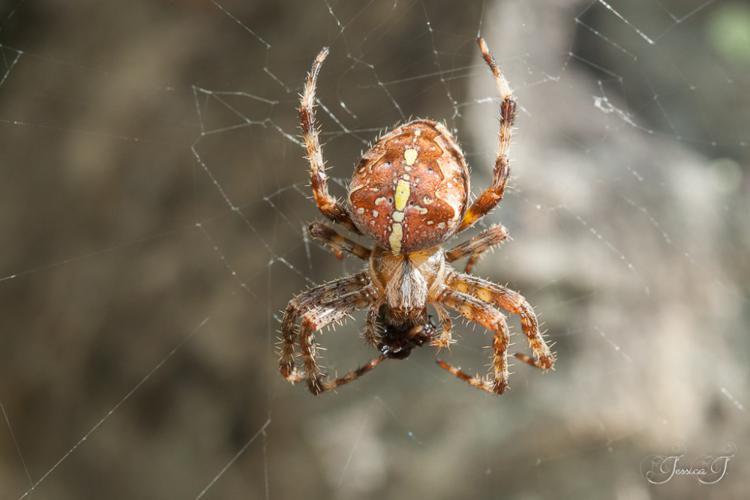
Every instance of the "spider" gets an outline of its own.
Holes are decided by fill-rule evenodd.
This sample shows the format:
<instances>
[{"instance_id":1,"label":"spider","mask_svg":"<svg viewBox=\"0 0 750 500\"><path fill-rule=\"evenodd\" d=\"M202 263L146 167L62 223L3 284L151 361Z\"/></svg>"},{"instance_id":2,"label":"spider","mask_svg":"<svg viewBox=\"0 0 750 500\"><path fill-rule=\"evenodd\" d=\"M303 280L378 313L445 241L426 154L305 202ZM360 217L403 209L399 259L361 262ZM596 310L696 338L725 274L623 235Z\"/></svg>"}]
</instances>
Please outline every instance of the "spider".
<instances>
[{"instance_id":1,"label":"spider","mask_svg":"<svg viewBox=\"0 0 750 500\"><path fill-rule=\"evenodd\" d=\"M503 225L492 225L469 240L444 251L442 243L470 227L493 209L502 198L509 175L508 149L517 105L508 83L499 70L483 38L477 38L477 44L494 77L500 98L499 143L492 184L469 205L469 173L467 163L455 139L441 123L421 118L402 125L383 135L363 156L356 167L348 191L348 204L330 195L314 112L317 77L329 50L324 47L316 57L306 80L298 114L310 166L311 186L315 202L324 216L353 233L375 240L372 248L364 247L321 221L310 224L308 232L341 259L347 253L368 262L363 271L296 294L286 307L281 324L280 371L285 380L294 383L306 380L309 389L315 396L355 380L387 359L405 359L413 348L427 343L440 349L452 345L450 309L494 332L492 367L488 377L473 376L438 358L438 365L471 386L499 395L508 388L507 350L510 333L502 309L518 316L534 357L516 352L517 359L545 371L553 368L555 357L542 337L534 311L525 298L517 292L469 274L483 253L507 240L508 234ZM363 339L379 351L378 357L338 378L328 379L317 360L314 333L363 309L368 309ZM456 271L449 263L468 256L464 274ZM437 314L439 328L433 324L427 310L429 304ZM302 361L301 370L296 363L295 343L299 344Z\"/></svg>"}]
</instances>

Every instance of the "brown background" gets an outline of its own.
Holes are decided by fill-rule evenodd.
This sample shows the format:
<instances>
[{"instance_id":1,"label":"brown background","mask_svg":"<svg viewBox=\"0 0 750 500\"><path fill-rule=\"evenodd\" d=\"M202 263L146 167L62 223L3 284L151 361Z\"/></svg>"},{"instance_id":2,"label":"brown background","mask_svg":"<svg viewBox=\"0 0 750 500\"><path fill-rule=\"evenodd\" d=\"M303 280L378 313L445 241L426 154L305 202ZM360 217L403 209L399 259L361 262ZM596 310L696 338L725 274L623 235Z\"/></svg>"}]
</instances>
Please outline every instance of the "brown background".
<instances>
[{"instance_id":1,"label":"brown background","mask_svg":"<svg viewBox=\"0 0 750 500\"><path fill-rule=\"evenodd\" d=\"M414 2L404 0L280 2L226 0L221 7L204 0L119 2L35 0L5 2L0 16L0 169L0 499L33 498L94 499L230 498L722 498L741 498L750 472L748 420L748 242L748 97L750 17L746 3L731 1L610 2L626 23L600 3L558 1ZM296 122L295 104L306 70L322 44L333 47L320 83L322 137L333 177L346 180L367 142L408 115L444 119L457 133L472 167L474 193L489 181L497 127L493 83L472 42L481 29L518 94L521 109L513 150L512 190L488 221L503 221L515 239L483 261L476 273L521 290L535 306L559 354L558 371L545 376L516 364L509 393L496 399L460 383L435 367L429 348L402 362L390 362L337 394L317 398L280 380L273 355L279 312L299 289L358 270L358 261L338 262L314 244L303 241L302 226L318 216L309 195ZM659 487L648 484L640 469L650 456L686 452L686 464L730 446L735 450L727 478L710 487L684 476ZM357 338L361 317L323 337L327 365L342 372L371 355ZM451 359L473 371L485 369L489 336L459 321Z\"/></svg>"}]
</instances>

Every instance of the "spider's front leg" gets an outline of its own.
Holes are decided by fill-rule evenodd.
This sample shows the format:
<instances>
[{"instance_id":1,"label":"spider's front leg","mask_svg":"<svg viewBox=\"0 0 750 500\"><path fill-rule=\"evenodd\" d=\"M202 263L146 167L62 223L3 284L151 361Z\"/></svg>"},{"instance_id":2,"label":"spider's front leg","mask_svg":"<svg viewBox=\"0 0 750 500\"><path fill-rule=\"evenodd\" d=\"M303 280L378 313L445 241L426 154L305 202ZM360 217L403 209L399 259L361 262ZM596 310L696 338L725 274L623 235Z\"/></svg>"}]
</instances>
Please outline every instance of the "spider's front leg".
<instances>
[{"instance_id":1,"label":"spider's front leg","mask_svg":"<svg viewBox=\"0 0 750 500\"><path fill-rule=\"evenodd\" d=\"M532 366L546 371L554 367L555 357L546 343L539 329L538 321L532 307L524 297L517 292L483 279L471 275L453 273L446 277L446 285L452 289L468 294L482 301L487 302L519 316L522 329L527 338L530 347L534 355L534 359L522 353L513 354L516 358Z\"/></svg>"},{"instance_id":2,"label":"spider's front leg","mask_svg":"<svg viewBox=\"0 0 750 500\"><path fill-rule=\"evenodd\" d=\"M296 370L294 360L294 345L297 335L297 324L299 317L314 307L319 307L330 303L343 295L362 289L370 282L365 272L358 274L332 281L301 293L293 298L286 307L281 324L281 339L279 365L280 372L285 379L293 383L300 380L304 377Z\"/></svg>"},{"instance_id":3,"label":"spider's front leg","mask_svg":"<svg viewBox=\"0 0 750 500\"><path fill-rule=\"evenodd\" d=\"M320 241L339 259L343 259L346 253L353 255L363 260L369 259L371 253L370 249L340 234L331 227L321 222L314 222L309 225L308 230L310 236Z\"/></svg>"},{"instance_id":4,"label":"spider's front leg","mask_svg":"<svg viewBox=\"0 0 750 500\"><path fill-rule=\"evenodd\" d=\"M508 231L501 225L492 225L467 241L456 246L446 253L446 260L451 263L464 257L469 256L465 269L465 273L470 273L482 255L489 250L504 242L508 237Z\"/></svg>"},{"instance_id":5,"label":"spider's front leg","mask_svg":"<svg viewBox=\"0 0 750 500\"><path fill-rule=\"evenodd\" d=\"M316 395L332 390L341 385L351 382L376 367L386 358L380 355L361 367L333 380L329 380L323 373L316 359L316 346L313 340L313 333L322 329L332 324L343 320L356 310L365 308L372 305L375 301L375 292L370 288L365 286L362 290L345 295L323 306L312 308L301 317L300 343L309 391Z\"/></svg>"},{"instance_id":6,"label":"spider's front leg","mask_svg":"<svg viewBox=\"0 0 750 500\"><path fill-rule=\"evenodd\" d=\"M432 305L437 314L441 329L440 334L431 341L431 345L439 349L448 348L456 341L452 341L452 321L446 309L439 304L433 303Z\"/></svg>"},{"instance_id":7,"label":"spider's front leg","mask_svg":"<svg viewBox=\"0 0 750 500\"><path fill-rule=\"evenodd\" d=\"M436 299L439 303L455 310L468 320L478 323L495 333L493 343L493 378L489 380L478 375L472 376L442 360L437 361L439 366L473 386L491 393L501 394L508 388L508 380L507 347L509 343L509 332L504 315L492 306L470 295L456 291L446 287L441 290Z\"/></svg>"},{"instance_id":8,"label":"spider's front leg","mask_svg":"<svg viewBox=\"0 0 750 500\"><path fill-rule=\"evenodd\" d=\"M495 164L493 172L493 182L472 204L464 215L459 231L466 229L475 223L494 208L502 199L510 171L510 164L508 154L511 142L511 132L516 113L516 102L509 85L497 66L484 39L478 38L477 42L483 57L493 74L501 101L500 106L500 118L499 141Z\"/></svg>"},{"instance_id":9,"label":"spider's front leg","mask_svg":"<svg viewBox=\"0 0 750 500\"><path fill-rule=\"evenodd\" d=\"M367 312L366 323L362 335L366 343L376 349L378 349L381 342L383 332L379 316L380 303L374 303Z\"/></svg>"},{"instance_id":10,"label":"spider's front leg","mask_svg":"<svg viewBox=\"0 0 750 500\"><path fill-rule=\"evenodd\" d=\"M353 223L345 206L329 193L323 157L316 124L314 108L315 104L315 93L318 74L322 65L328 54L328 48L323 48L317 56L308 75L300 102L299 115L301 127L311 171L311 185L315 201L321 212L325 216L334 222L340 223L356 234L361 234Z\"/></svg>"}]
</instances>

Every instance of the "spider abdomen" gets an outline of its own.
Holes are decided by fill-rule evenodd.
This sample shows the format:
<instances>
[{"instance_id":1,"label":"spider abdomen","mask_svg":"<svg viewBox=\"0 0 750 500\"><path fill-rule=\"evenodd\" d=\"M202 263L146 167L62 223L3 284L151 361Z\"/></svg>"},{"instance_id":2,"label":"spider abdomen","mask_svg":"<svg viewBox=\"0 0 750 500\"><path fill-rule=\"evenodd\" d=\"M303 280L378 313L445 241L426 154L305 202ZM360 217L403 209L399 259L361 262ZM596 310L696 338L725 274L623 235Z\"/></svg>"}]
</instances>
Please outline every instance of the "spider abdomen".
<instances>
[{"instance_id":1,"label":"spider abdomen","mask_svg":"<svg viewBox=\"0 0 750 500\"><path fill-rule=\"evenodd\" d=\"M395 254L405 254L442 243L456 231L464 214L469 191L469 176L465 159L455 140L444 126L431 120L416 120L396 128L384 136L364 154L353 176L349 191L352 219L360 231L376 240L380 246Z\"/></svg>"}]
</instances>

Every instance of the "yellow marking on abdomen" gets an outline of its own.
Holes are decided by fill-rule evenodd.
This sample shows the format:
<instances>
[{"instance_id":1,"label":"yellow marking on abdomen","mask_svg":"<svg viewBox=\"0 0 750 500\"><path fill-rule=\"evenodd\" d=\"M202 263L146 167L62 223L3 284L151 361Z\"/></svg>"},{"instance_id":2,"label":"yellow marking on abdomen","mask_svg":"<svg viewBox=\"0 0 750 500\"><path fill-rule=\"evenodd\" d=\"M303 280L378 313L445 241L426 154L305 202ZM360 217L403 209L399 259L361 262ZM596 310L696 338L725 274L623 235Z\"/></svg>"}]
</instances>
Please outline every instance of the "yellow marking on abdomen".
<instances>
[{"instance_id":1,"label":"yellow marking on abdomen","mask_svg":"<svg viewBox=\"0 0 750 500\"><path fill-rule=\"evenodd\" d=\"M402 211L405 207L407 203L410 194L410 184L407 180L399 179L396 187L395 194L395 210Z\"/></svg>"},{"instance_id":2,"label":"yellow marking on abdomen","mask_svg":"<svg viewBox=\"0 0 750 500\"><path fill-rule=\"evenodd\" d=\"M389 237L389 243L393 254L397 255L401 253L404 229L402 223L405 217L404 210L407 204L411 190L408 174L404 174L397 182L394 197L394 210L391 215L391 231ZM409 149L404 153L408 165L411 157L406 154L410 151L414 151L414 158L416 158L416 150Z\"/></svg>"},{"instance_id":3,"label":"yellow marking on abdomen","mask_svg":"<svg viewBox=\"0 0 750 500\"><path fill-rule=\"evenodd\" d=\"M393 223L391 227L391 232L389 238L389 242L391 250L394 255L398 255L401 250L401 246L403 235L403 229L401 223Z\"/></svg>"}]
</instances>

